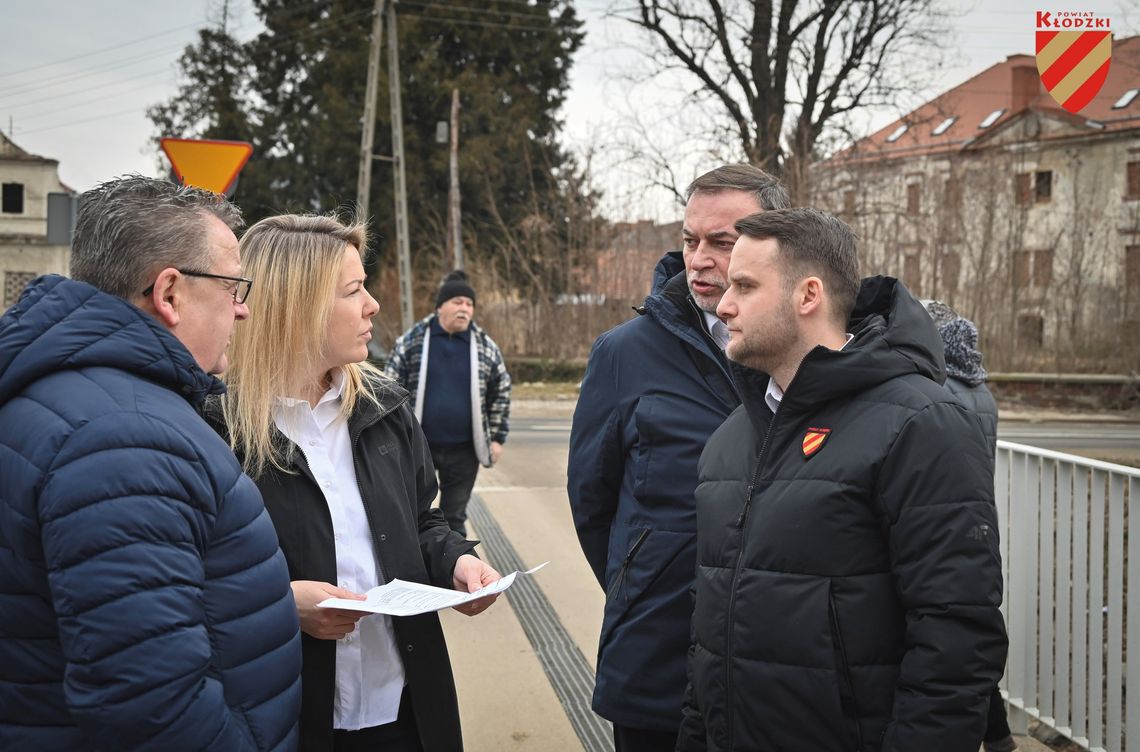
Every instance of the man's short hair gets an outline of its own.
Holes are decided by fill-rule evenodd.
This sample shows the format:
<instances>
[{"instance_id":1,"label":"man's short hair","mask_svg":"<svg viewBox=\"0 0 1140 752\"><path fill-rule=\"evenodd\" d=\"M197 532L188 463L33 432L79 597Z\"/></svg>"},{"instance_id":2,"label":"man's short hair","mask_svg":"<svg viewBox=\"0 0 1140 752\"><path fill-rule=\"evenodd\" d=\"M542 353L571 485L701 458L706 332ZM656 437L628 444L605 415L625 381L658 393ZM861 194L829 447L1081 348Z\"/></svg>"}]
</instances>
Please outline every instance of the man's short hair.
<instances>
[{"instance_id":1,"label":"man's short hair","mask_svg":"<svg viewBox=\"0 0 1140 752\"><path fill-rule=\"evenodd\" d=\"M721 166L698 177L687 188L685 194L686 203L695 193L715 193L732 190L750 193L756 198L761 208L766 211L789 208L791 204L788 192L777 178L754 166L747 164L732 164Z\"/></svg>"},{"instance_id":2,"label":"man's short hair","mask_svg":"<svg viewBox=\"0 0 1140 752\"><path fill-rule=\"evenodd\" d=\"M852 231L842 220L818 210L807 208L797 208L760 212L746 217L735 223L735 228L740 235L758 239L773 239L779 249L784 286L789 288L806 276L815 275L821 277L831 303L833 317L845 326L854 307L860 284L856 240Z\"/></svg>"},{"instance_id":3,"label":"man's short hair","mask_svg":"<svg viewBox=\"0 0 1140 752\"><path fill-rule=\"evenodd\" d=\"M212 262L206 237L205 217L212 214L234 231L242 226L241 210L221 196L198 188L177 185L167 180L130 175L99 184L81 196L71 255L71 277L129 301L136 298L162 269L170 267L207 273Z\"/></svg>"}]
</instances>

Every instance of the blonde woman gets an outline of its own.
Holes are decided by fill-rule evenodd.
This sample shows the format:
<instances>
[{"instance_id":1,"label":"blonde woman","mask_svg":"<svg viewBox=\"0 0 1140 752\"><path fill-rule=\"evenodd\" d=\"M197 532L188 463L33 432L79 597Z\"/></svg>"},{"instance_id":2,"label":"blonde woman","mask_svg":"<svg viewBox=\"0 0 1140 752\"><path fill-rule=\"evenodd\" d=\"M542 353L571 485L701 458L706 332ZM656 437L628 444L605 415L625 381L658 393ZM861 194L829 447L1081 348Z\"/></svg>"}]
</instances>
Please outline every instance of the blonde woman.
<instances>
[{"instance_id":1,"label":"blonde woman","mask_svg":"<svg viewBox=\"0 0 1140 752\"><path fill-rule=\"evenodd\" d=\"M246 232L239 247L245 273L257 280L258 296L250 302L250 318L235 334L221 413L232 446L261 491L287 561L303 635L301 746L302 750L439 751L462 749L455 689L443 635L436 614L398 618L316 608L327 597L358 597L372 587L395 578L471 591L498 579L498 573L471 554L474 544L452 532L438 510L430 509L437 490L429 449L409 406L408 394L364 362L378 303L366 290L361 251L366 247L364 226L321 216L284 215L261 220ZM493 598L460 607L469 616L484 610Z\"/></svg>"}]
</instances>

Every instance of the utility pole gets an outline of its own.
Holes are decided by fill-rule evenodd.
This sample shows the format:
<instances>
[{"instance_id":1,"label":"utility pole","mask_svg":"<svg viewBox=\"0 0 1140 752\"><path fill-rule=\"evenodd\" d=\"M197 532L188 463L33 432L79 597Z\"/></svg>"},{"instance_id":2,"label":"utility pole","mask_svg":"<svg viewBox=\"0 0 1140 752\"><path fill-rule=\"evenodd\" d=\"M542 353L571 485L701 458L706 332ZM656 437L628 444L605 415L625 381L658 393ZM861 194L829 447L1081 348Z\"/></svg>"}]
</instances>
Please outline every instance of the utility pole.
<instances>
[{"instance_id":1,"label":"utility pole","mask_svg":"<svg viewBox=\"0 0 1140 752\"><path fill-rule=\"evenodd\" d=\"M396 22L396 0L387 5L389 44L389 73L392 139L393 150L396 229L401 298L402 326L405 331L414 324L412 301L412 281L410 259L410 248L406 188L401 96L401 80L399 71L398 38Z\"/></svg>"},{"instance_id":2,"label":"utility pole","mask_svg":"<svg viewBox=\"0 0 1140 752\"><path fill-rule=\"evenodd\" d=\"M375 0L372 31L369 54L363 123L358 173L357 199L358 209L363 218L367 216L370 199L370 187L374 130L376 115L376 102L378 94L378 81L384 9L385 0Z\"/></svg>"},{"instance_id":3,"label":"utility pole","mask_svg":"<svg viewBox=\"0 0 1140 752\"><path fill-rule=\"evenodd\" d=\"M450 125L450 153L449 168L450 178L448 200L448 222L449 230L448 243L452 248L454 256L454 269L463 269L464 264L461 234L461 219L458 161L459 119L459 91L456 87L452 93L452 99Z\"/></svg>"}]
</instances>

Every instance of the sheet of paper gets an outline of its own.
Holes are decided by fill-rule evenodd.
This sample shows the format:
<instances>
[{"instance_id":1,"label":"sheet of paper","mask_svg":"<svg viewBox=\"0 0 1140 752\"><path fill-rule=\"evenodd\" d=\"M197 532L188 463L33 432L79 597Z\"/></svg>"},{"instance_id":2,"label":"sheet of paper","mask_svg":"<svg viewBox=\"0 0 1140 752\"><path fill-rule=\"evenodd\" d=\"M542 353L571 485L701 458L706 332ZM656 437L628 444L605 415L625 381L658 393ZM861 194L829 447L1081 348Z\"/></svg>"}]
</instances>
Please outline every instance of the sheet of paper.
<instances>
[{"instance_id":1,"label":"sheet of paper","mask_svg":"<svg viewBox=\"0 0 1140 752\"><path fill-rule=\"evenodd\" d=\"M505 591L512 585L518 576L532 574L548 564L544 563L523 572L515 571L475 592L468 593L395 579L384 585L369 590L364 601L335 598L330 598L318 603L318 607L359 611L396 616L408 616L445 609Z\"/></svg>"}]
</instances>

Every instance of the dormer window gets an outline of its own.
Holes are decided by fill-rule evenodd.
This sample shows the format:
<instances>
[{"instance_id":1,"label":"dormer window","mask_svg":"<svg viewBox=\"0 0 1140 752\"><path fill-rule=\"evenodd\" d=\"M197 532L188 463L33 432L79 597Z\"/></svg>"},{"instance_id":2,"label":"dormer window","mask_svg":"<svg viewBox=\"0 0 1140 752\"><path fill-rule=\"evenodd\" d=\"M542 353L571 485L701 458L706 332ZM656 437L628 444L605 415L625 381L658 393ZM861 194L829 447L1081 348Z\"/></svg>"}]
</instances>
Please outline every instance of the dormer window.
<instances>
[{"instance_id":1,"label":"dormer window","mask_svg":"<svg viewBox=\"0 0 1140 752\"><path fill-rule=\"evenodd\" d=\"M906 124L902 124L893 132L887 137L886 142L891 143L896 141L907 131L908 127Z\"/></svg>"},{"instance_id":2,"label":"dormer window","mask_svg":"<svg viewBox=\"0 0 1140 752\"><path fill-rule=\"evenodd\" d=\"M1112 105L1112 109L1123 109L1129 106L1136 98L1139 93L1140 95L1140 88L1134 88L1127 91Z\"/></svg>"},{"instance_id":3,"label":"dormer window","mask_svg":"<svg viewBox=\"0 0 1140 752\"><path fill-rule=\"evenodd\" d=\"M957 120L957 116L951 116L943 120L932 132L931 136L939 136L944 134Z\"/></svg>"},{"instance_id":4,"label":"dormer window","mask_svg":"<svg viewBox=\"0 0 1140 752\"><path fill-rule=\"evenodd\" d=\"M978 128L987 128L993 125L1006 111L1004 108L992 112L979 124Z\"/></svg>"}]
</instances>

